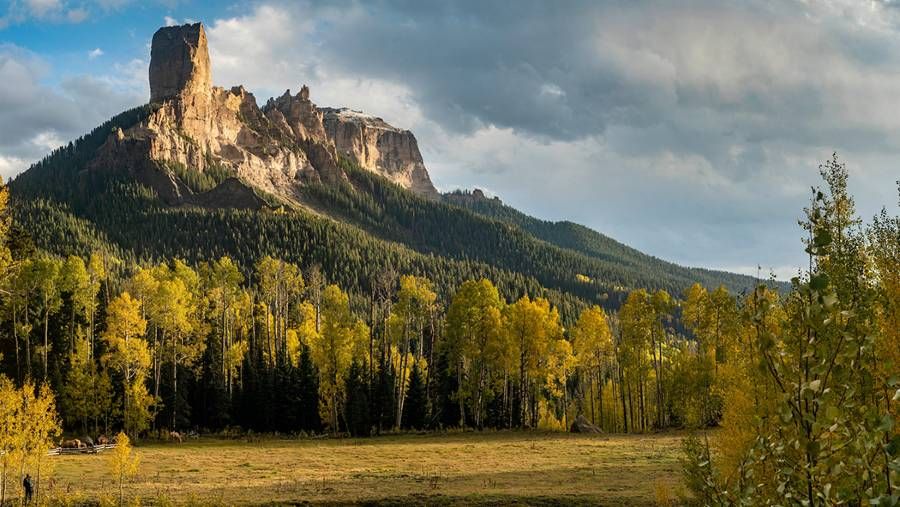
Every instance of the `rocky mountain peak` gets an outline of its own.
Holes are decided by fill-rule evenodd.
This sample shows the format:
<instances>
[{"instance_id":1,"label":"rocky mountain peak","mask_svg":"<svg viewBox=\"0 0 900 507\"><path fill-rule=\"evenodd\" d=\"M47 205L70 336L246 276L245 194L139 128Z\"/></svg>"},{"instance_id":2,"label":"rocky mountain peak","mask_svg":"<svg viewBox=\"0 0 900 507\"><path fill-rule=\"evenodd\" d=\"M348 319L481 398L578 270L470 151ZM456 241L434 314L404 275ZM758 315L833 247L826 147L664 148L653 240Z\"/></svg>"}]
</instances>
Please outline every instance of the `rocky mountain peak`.
<instances>
[{"instance_id":1,"label":"rocky mountain peak","mask_svg":"<svg viewBox=\"0 0 900 507\"><path fill-rule=\"evenodd\" d=\"M310 89L304 84L295 95L288 90L281 97L269 99L261 109L254 96L242 86L226 88L212 86L207 38L202 23L161 28L153 35L149 73L152 107L147 118L128 129L113 131L91 165L98 169L126 169L169 204L226 207L261 206L260 202L250 197L259 189L293 205L304 205L303 186L313 182L333 183L346 180L347 176L338 162L342 156L411 190L432 197L438 196L429 178L414 138L410 132L392 127L379 119L359 123L346 114L333 119L330 130L326 125L326 110L318 108L310 99ZM226 183L230 186L221 192L209 186ZM241 194L235 190L242 184L247 192Z\"/></svg>"},{"instance_id":2,"label":"rocky mountain peak","mask_svg":"<svg viewBox=\"0 0 900 507\"><path fill-rule=\"evenodd\" d=\"M263 110L270 119L278 125L283 125L290 129L296 138L303 141L310 140L326 143L328 142L323 122L323 115L309 97L310 93L308 86L303 85L297 95L292 95L289 89L281 96L276 99L269 99Z\"/></svg>"},{"instance_id":3,"label":"rocky mountain peak","mask_svg":"<svg viewBox=\"0 0 900 507\"><path fill-rule=\"evenodd\" d=\"M201 23L160 28L152 38L149 80L151 94L150 101L155 104L178 96L199 94L208 95L211 89L211 73L206 34Z\"/></svg>"}]
</instances>

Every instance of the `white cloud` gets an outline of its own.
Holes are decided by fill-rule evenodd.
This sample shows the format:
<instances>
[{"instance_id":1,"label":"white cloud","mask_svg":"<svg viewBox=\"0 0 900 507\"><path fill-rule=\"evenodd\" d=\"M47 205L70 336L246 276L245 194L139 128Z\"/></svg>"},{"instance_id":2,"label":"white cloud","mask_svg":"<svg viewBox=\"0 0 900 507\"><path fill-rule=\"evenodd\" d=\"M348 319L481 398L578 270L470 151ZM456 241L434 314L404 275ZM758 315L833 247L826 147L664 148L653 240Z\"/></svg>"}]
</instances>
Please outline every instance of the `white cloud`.
<instances>
[{"instance_id":1,"label":"white cloud","mask_svg":"<svg viewBox=\"0 0 900 507\"><path fill-rule=\"evenodd\" d=\"M0 154L0 175L4 182L8 180L17 174L27 169L29 163L24 159L16 157L7 157Z\"/></svg>"},{"instance_id":2,"label":"white cloud","mask_svg":"<svg viewBox=\"0 0 900 507\"><path fill-rule=\"evenodd\" d=\"M169 27L170 26L174 26L179 24L177 20L167 15L168 16L164 16L164 22L165 26Z\"/></svg>"},{"instance_id":3,"label":"white cloud","mask_svg":"<svg viewBox=\"0 0 900 507\"><path fill-rule=\"evenodd\" d=\"M32 19L40 21L58 23L79 23L88 18L89 12L83 2L69 2L61 0L26 0L22 1L12 0L8 4L5 14L0 15L0 29L11 24L18 24Z\"/></svg>"},{"instance_id":4,"label":"white cloud","mask_svg":"<svg viewBox=\"0 0 900 507\"><path fill-rule=\"evenodd\" d=\"M103 50L99 48L96 48L88 52L88 58L92 60L104 54Z\"/></svg>"},{"instance_id":5,"label":"white cloud","mask_svg":"<svg viewBox=\"0 0 900 507\"><path fill-rule=\"evenodd\" d=\"M75 8L66 12L66 18L68 22L73 23L80 23L87 19L90 13L85 9L81 8Z\"/></svg>"},{"instance_id":6,"label":"white cloud","mask_svg":"<svg viewBox=\"0 0 900 507\"><path fill-rule=\"evenodd\" d=\"M32 15L36 17L41 18L51 14L56 13L62 10L63 6L60 0L26 0L25 4Z\"/></svg>"}]
</instances>

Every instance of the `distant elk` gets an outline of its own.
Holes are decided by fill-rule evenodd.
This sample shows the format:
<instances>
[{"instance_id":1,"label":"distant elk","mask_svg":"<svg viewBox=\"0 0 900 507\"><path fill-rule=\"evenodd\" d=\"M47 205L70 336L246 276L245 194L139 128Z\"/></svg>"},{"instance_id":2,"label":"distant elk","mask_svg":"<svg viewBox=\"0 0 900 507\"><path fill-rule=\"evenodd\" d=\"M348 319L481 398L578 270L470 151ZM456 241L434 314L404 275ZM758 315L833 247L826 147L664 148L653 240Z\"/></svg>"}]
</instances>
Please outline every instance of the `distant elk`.
<instances>
[{"instance_id":1,"label":"distant elk","mask_svg":"<svg viewBox=\"0 0 900 507\"><path fill-rule=\"evenodd\" d=\"M87 447L81 440L77 439L72 439L70 440L66 440L61 442L60 447L67 449L78 449Z\"/></svg>"}]
</instances>

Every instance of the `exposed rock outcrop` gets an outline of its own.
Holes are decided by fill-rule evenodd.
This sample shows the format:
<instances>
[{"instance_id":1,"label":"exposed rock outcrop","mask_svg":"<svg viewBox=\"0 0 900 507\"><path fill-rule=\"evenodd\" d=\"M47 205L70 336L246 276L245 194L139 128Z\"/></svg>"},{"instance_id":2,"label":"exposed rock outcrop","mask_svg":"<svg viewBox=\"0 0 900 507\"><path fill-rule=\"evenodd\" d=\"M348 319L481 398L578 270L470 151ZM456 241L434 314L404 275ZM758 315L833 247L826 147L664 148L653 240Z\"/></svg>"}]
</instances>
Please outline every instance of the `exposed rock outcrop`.
<instances>
[{"instance_id":1,"label":"exposed rock outcrop","mask_svg":"<svg viewBox=\"0 0 900 507\"><path fill-rule=\"evenodd\" d=\"M289 91L260 108L254 96L241 86L225 89L212 86L207 40L203 25L197 24L160 28L153 37L149 75L152 111L145 120L126 130L113 132L92 163L93 168L128 169L140 181L154 189L163 200L172 205L186 204L213 207L259 207L263 206L252 189L257 188L289 202L297 203L302 185L315 181L334 182L347 178L338 165L338 146L351 147L347 154L365 168L382 174L407 188L429 195L437 195L431 183L412 134L384 124L344 122L339 115L332 125L337 137L331 135L326 122L327 110L320 110L310 99L306 85L294 96ZM202 173L211 168L234 177L223 182L227 187L200 198L176 173L190 171Z\"/></svg>"},{"instance_id":2,"label":"exposed rock outcrop","mask_svg":"<svg viewBox=\"0 0 900 507\"><path fill-rule=\"evenodd\" d=\"M597 426L593 424L582 414L576 417L575 421L571 424L570 432L575 433L589 433L597 434L602 433L602 430Z\"/></svg>"},{"instance_id":3,"label":"exposed rock outcrop","mask_svg":"<svg viewBox=\"0 0 900 507\"><path fill-rule=\"evenodd\" d=\"M278 125L287 128L300 140L310 140L321 143L327 143L327 138L323 121L323 113L309 100L309 88L304 84L296 95L292 96L289 89L279 98L269 100L263 109L269 118Z\"/></svg>"},{"instance_id":4,"label":"exposed rock outcrop","mask_svg":"<svg viewBox=\"0 0 900 507\"><path fill-rule=\"evenodd\" d=\"M197 23L192 25L163 27L154 34L152 41L149 80L151 95L150 101L156 103L182 95L208 95L211 87L211 74L206 35L202 25Z\"/></svg>"},{"instance_id":5,"label":"exposed rock outcrop","mask_svg":"<svg viewBox=\"0 0 900 507\"><path fill-rule=\"evenodd\" d=\"M379 118L348 109L322 108L327 135L341 155L348 157L364 168L382 175L404 187L424 195L437 198L438 194L430 179L415 138L412 132L394 127Z\"/></svg>"}]
</instances>

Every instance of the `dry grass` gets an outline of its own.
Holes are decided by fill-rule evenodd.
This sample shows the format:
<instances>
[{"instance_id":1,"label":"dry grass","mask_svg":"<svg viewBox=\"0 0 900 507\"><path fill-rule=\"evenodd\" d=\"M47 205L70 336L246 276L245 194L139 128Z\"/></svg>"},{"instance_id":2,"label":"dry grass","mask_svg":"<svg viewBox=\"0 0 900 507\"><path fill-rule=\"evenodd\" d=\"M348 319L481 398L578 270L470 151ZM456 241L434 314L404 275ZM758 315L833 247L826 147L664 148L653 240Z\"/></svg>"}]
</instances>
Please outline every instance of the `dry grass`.
<instances>
[{"instance_id":1,"label":"dry grass","mask_svg":"<svg viewBox=\"0 0 900 507\"><path fill-rule=\"evenodd\" d=\"M141 457L140 474L128 493L146 503L259 504L305 503L323 504L369 503L436 505L508 504L547 505L652 505L662 496L677 489L679 434L595 436L553 433L491 432L392 436L366 439L324 440L265 440L258 442L202 440L176 444L148 444L135 448ZM103 455L56 456L55 489L92 502L112 492L106 459Z\"/></svg>"}]
</instances>

